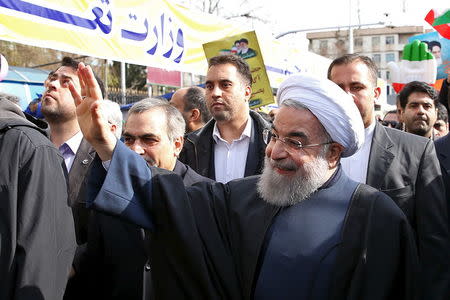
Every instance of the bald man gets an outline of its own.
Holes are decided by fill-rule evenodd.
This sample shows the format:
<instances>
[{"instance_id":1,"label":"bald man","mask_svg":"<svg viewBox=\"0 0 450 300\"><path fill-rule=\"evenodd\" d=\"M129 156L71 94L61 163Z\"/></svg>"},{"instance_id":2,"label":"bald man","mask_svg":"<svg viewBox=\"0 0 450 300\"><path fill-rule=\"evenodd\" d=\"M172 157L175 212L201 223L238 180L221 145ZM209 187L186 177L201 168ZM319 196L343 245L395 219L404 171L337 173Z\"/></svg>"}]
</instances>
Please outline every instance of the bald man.
<instances>
[{"instance_id":1,"label":"bald man","mask_svg":"<svg viewBox=\"0 0 450 300\"><path fill-rule=\"evenodd\" d=\"M189 132L195 131L201 128L211 119L211 115L208 110L206 105L205 94L205 90L202 88L194 86L194 87L181 88L174 93L169 103L179 110L183 117L185 121L186 125L186 133L191 133Z\"/></svg>"}]
</instances>

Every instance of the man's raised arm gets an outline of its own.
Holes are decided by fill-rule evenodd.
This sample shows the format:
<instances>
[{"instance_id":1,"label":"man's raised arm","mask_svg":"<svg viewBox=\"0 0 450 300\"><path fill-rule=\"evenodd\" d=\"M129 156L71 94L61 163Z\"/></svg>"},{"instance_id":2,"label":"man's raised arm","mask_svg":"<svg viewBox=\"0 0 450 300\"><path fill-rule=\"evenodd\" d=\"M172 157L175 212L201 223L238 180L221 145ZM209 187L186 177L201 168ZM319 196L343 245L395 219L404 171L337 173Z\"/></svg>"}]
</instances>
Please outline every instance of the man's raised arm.
<instances>
[{"instance_id":1,"label":"man's raised arm","mask_svg":"<svg viewBox=\"0 0 450 300\"><path fill-rule=\"evenodd\" d=\"M78 72L81 88L81 96L70 81L69 88L77 106L77 117L83 135L94 148L103 162L111 159L117 140L113 133L110 131L108 121L101 115L101 109L102 93L90 66L86 66L81 62L78 67Z\"/></svg>"}]
</instances>

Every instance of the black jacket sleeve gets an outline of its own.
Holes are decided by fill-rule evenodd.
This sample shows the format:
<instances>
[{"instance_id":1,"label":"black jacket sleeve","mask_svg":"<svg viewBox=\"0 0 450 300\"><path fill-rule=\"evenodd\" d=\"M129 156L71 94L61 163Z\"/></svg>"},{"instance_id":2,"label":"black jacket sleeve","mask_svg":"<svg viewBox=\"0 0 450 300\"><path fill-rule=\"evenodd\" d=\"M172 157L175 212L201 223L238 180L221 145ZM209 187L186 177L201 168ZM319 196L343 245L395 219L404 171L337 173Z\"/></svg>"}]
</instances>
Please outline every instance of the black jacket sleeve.
<instances>
[{"instance_id":1,"label":"black jacket sleeve","mask_svg":"<svg viewBox=\"0 0 450 300\"><path fill-rule=\"evenodd\" d=\"M439 102L442 104L449 110L449 93L450 85L448 81L450 79L444 79L443 82L439 95Z\"/></svg>"}]
</instances>

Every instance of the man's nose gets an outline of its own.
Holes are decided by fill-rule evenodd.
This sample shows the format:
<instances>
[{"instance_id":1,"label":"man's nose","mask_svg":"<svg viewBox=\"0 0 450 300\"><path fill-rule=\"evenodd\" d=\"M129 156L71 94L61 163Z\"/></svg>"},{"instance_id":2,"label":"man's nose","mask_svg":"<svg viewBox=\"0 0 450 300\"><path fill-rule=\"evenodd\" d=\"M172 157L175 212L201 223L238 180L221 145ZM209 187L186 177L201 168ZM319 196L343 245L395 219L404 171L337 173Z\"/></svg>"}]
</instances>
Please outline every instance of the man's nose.
<instances>
[{"instance_id":1,"label":"man's nose","mask_svg":"<svg viewBox=\"0 0 450 300\"><path fill-rule=\"evenodd\" d=\"M56 90L56 89L59 85L59 81L57 80L48 80L46 83L46 89L50 91L52 90Z\"/></svg>"},{"instance_id":2,"label":"man's nose","mask_svg":"<svg viewBox=\"0 0 450 300\"><path fill-rule=\"evenodd\" d=\"M288 152L286 151L285 144L280 140L274 140L276 141L272 141L267 147L268 147L267 156L273 159L273 160L277 160L286 158L288 156Z\"/></svg>"},{"instance_id":3,"label":"man's nose","mask_svg":"<svg viewBox=\"0 0 450 300\"><path fill-rule=\"evenodd\" d=\"M211 90L211 95L214 99L215 98L221 97L222 93L222 91L218 85L214 86Z\"/></svg>"},{"instance_id":4,"label":"man's nose","mask_svg":"<svg viewBox=\"0 0 450 300\"><path fill-rule=\"evenodd\" d=\"M424 114L425 112L425 108L421 105L419 105L418 108L417 113L420 114Z\"/></svg>"},{"instance_id":5,"label":"man's nose","mask_svg":"<svg viewBox=\"0 0 450 300\"><path fill-rule=\"evenodd\" d=\"M133 144L128 147L136 153L140 155L143 155L145 153L144 149L141 144L137 139Z\"/></svg>"}]
</instances>

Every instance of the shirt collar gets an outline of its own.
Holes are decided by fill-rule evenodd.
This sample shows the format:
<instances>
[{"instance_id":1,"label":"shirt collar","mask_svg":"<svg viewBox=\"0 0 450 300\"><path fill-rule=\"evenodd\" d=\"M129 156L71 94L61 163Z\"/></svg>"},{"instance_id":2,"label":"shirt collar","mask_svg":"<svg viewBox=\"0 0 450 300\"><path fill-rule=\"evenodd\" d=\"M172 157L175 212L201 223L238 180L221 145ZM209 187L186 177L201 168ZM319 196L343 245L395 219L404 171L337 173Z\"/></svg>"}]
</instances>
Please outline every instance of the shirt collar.
<instances>
[{"instance_id":1,"label":"shirt collar","mask_svg":"<svg viewBox=\"0 0 450 300\"><path fill-rule=\"evenodd\" d=\"M249 116L245 127L244 130L238 140L241 140L246 137L250 138L253 124L253 121L251 117ZM213 134L213 138L216 143L220 140L222 141L226 141L221 137L220 132L217 126L217 122L214 123Z\"/></svg>"},{"instance_id":2,"label":"shirt collar","mask_svg":"<svg viewBox=\"0 0 450 300\"><path fill-rule=\"evenodd\" d=\"M74 154L76 154L83 138L82 132L80 131L75 134L75 135L65 142L69 147L73 153Z\"/></svg>"},{"instance_id":3,"label":"shirt collar","mask_svg":"<svg viewBox=\"0 0 450 300\"><path fill-rule=\"evenodd\" d=\"M372 139L375 128L376 122L377 122L374 118L372 122L369 126L370 127L365 128L365 139L364 143L371 141Z\"/></svg>"}]
</instances>

